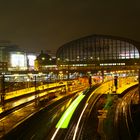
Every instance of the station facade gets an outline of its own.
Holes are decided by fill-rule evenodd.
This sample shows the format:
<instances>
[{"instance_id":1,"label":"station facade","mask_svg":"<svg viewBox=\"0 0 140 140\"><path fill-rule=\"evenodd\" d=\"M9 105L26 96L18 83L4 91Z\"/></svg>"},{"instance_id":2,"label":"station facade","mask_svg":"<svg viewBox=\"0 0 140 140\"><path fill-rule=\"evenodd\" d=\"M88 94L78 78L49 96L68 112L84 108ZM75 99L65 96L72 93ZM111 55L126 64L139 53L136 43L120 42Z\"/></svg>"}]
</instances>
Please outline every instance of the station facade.
<instances>
[{"instance_id":1,"label":"station facade","mask_svg":"<svg viewBox=\"0 0 140 140\"><path fill-rule=\"evenodd\" d=\"M65 44L58 49L56 55L58 68L61 70L78 71L88 71L107 70L109 71L114 70L136 70L139 68L140 64L140 43L136 41L129 39L118 37L106 35L90 35L92 36L87 36L70 42Z\"/></svg>"}]
</instances>

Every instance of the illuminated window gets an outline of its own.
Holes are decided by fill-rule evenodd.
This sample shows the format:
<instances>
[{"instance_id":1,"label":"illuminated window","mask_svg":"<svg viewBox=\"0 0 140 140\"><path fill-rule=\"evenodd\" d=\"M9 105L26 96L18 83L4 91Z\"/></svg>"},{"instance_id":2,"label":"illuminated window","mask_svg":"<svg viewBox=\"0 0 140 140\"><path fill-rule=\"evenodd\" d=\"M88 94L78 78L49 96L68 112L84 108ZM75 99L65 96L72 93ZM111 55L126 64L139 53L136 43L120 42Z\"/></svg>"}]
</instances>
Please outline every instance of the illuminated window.
<instances>
[{"instance_id":1,"label":"illuminated window","mask_svg":"<svg viewBox=\"0 0 140 140\"><path fill-rule=\"evenodd\" d=\"M42 60L45 60L45 57L42 57Z\"/></svg>"}]
</instances>

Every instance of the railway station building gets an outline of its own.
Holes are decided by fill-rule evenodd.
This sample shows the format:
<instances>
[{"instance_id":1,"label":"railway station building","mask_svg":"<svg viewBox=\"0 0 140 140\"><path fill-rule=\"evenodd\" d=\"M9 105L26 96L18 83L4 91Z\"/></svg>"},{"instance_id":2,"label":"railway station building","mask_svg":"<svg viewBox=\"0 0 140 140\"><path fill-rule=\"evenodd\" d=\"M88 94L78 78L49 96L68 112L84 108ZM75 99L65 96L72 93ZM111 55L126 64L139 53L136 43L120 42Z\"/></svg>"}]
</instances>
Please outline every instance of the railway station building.
<instances>
[{"instance_id":1,"label":"railway station building","mask_svg":"<svg viewBox=\"0 0 140 140\"><path fill-rule=\"evenodd\" d=\"M107 35L92 35L74 40L63 45L58 49L56 54L58 69L60 70L72 72L76 71L81 72L79 71L86 72L94 72L92 73L99 71L117 71L115 70L125 71L129 70L132 71L136 71L139 69L140 63L140 43L136 41L130 39L119 37Z\"/></svg>"}]
</instances>

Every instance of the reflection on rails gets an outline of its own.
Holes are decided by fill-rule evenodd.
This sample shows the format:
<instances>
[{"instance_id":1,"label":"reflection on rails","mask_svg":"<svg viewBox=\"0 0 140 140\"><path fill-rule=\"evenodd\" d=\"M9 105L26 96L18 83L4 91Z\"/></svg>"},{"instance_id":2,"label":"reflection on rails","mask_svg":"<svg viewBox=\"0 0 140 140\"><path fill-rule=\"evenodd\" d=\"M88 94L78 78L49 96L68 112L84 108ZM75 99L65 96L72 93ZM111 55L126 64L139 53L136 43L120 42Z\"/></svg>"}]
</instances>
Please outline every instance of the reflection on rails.
<instances>
[{"instance_id":1,"label":"reflection on rails","mask_svg":"<svg viewBox=\"0 0 140 140\"><path fill-rule=\"evenodd\" d=\"M84 139L82 140L89 139L107 139L112 138L113 140L116 136L116 131L117 133L120 126L114 125L116 120L118 125L124 124L123 126L128 128L128 123L125 122L126 118L123 118L124 115L127 115L125 111L130 112L130 106L119 110L124 110L120 123L120 117L118 116L119 119L114 119L115 112L118 112L117 107L119 105L121 97L123 101L124 97L126 97L130 100L130 96L127 97L128 93L123 94L127 89L131 87L135 88L137 86L137 82L131 83L131 84L126 82L123 86L119 86L119 87L116 91L110 90L113 83L112 81L107 81L109 82L99 83L95 85L82 92L78 92L74 94L66 94L69 96L62 96L65 98L60 98L60 100L57 100L40 111L35 115L29 119L24 122L12 131L5 135L5 138L9 139L10 138L15 139L24 137L26 139L38 139L42 140L47 139L55 140L60 139L69 140L74 139L72 140ZM135 94L133 96L130 91L131 98L136 98L137 93L134 91ZM127 102L132 104L132 100ZM131 121L128 118L127 121ZM126 135L127 133L128 132L126 129ZM126 117L129 118L130 115ZM57 96L60 97L60 94ZM122 113L118 113L119 115ZM42 95L43 98L43 92ZM109 124L109 129L108 127Z\"/></svg>"},{"instance_id":2,"label":"reflection on rails","mask_svg":"<svg viewBox=\"0 0 140 140\"><path fill-rule=\"evenodd\" d=\"M0 113L4 112L3 111L3 109L5 110L4 111L20 106L21 104L25 104L24 105L28 103L33 102L36 100L36 95L38 96L37 99L37 100L41 102L43 100L47 99L49 100L54 98L60 95L61 94L63 94L67 91L65 90L66 86L64 85L59 85L61 86L53 87L52 87L48 89L40 91L33 92L24 94L22 94L19 96L12 98L7 99L5 102L4 108L3 108L1 107Z\"/></svg>"}]
</instances>

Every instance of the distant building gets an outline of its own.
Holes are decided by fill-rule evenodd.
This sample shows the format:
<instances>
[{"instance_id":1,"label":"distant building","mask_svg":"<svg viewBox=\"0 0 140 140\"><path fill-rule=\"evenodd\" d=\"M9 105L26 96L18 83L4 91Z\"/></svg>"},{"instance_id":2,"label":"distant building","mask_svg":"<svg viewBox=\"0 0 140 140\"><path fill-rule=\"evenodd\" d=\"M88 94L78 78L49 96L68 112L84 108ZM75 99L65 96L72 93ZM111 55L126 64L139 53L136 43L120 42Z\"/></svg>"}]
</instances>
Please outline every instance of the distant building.
<instances>
[{"instance_id":1,"label":"distant building","mask_svg":"<svg viewBox=\"0 0 140 140\"><path fill-rule=\"evenodd\" d=\"M0 70L1 72L5 72L9 70L8 69L7 62L0 62Z\"/></svg>"},{"instance_id":2,"label":"distant building","mask_svg":"<svg viewBox=\"0 0 140 140\"><path fill-rule=\"evenodd\" d=\"M7 71L11 64L10 63L10 52L13 51L19 51L19 47L17 45L13 44L9 41L1 40L0 43L0 64L1 62L0 67L0 71Z\"/></svg>"},{"instance_id":3,"label":"distant building","mask_svg":"<svg viewBox=\"0 0 140 140\"><path fill-rule=\"evenodd\" d=\"M126 70L131 69L137 69L140 65L140 43L136 41L129 39L120 37L105 35L90 35L70 42L65 44L58 49L56 55L57 58L57 62L59 69L78 70L83 70L87 71L92 70L110 70L114 69L114 70L118 69L122 69Z\"/></svg>"},{"instance_id":4,"label":"distant building","mask_svg":"<svg viewBox=\"0 0 140 140\"><path fill-rule=\"evenodd\" d=\"M34 70L35 65L35 61L37 57L37 54L32 53L28 53L26 54L27 58L27 69L30 70Z\"/></svg>"},{"instance_id":5,"label":"distant building","mask_svg":"<svg viewBox=\"0 0 140 140\"><path fill-rule=\"evenodd\" d=\"M19 51L19 47L17 45L10 43L12 42L6 41L0 41L0 62L9 62L9 52L14 51Z\"/></svg>"},{"instance_id":6,"label":"distant building","mask_svg":"<svg viewBox=\"0 0 140 140\"><path fill-rule=\"evenodd\" d=\"M56 59L52 58L51 56L46 53L42 51L41 52L37 57L35 61L35 70L43 71L48 70L55 69L57 67L56 64Z\"/></svg>"},{"instance_id":7,"label":"distant building","mask_svg":"<svg viewBox=\"0 0 140 140\"><path fill-rule=\"evenodd\" d=\"M34 61L36 58L36 54L32 53L27 53L23 51L19 48L20 47L14 44L9 41L3 41L5 40L1 41L0 42L0 71L4 72L5 71L16 71L33 70L34 68Z\"/></svg>"},{"instance_id":8,"label":"distant building","mask_svg":"<svg viewBox=\"0 0 140 140\"><path fill-rule=\"evenodd\" d=\"M26 56L24 52L21 52L17 51L19 52L13 51L15 52L9 52L10 59L9 66L9 70L26 70L27 68L27 60Z\"/></svg>"}]
</instances>

